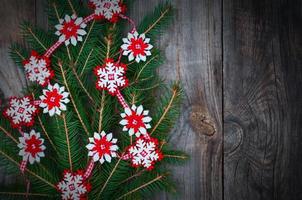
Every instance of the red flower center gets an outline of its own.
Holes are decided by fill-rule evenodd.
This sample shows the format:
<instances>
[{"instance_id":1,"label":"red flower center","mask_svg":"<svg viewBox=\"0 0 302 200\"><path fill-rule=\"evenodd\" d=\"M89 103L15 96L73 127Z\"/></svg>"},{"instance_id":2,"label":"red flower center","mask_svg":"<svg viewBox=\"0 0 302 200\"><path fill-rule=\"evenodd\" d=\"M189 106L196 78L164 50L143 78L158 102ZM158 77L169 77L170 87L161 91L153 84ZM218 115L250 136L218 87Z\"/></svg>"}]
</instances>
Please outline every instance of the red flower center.
<instances>
[{"instance_id":1,"label":"red flower center","mask_svg":"<svg viewBox=\"0 0 302 200\"><path fill-rule=\"evenodd\" d=\"M144 43L143 39L141 38L137 38L139 39L132 38L131 41L131 46L130 44L129 49L133 52L134 56L141 55L145 55L145 51L144 53L145 50L148 46L148 44Z\"/></svg>"},{"instance_id":2,"label":"red flower center","mask_svg":"<svg viewBox=\"0 0 302 200\"><path fill-rule=\"evenodd\" d=\"M71 184L67 187L69 187L70 191L74 191L75 189L75 188L74 184Z\"/></svg>"},{"instance_id":3,"label":"red flower center","mask_svg":"<svg viewBox=\"0 0 302 200\"><path fill-rule=\"evenodd\" d=\"M34 135L29 139L25 140L26 146L26 147L25 151L29 153L34 157L35 157L37 153L41 152L43 150L40 147L41 143L42 144L41 140L37 139L35 135Z\"/></svg>"},{"instance_id":4,"label":"red flower center","mask_svg":"<svg viewBox=\"0 0 302 200\"><path fill-rule=\"evenodd\" d=\"M104 8L109 9L111 7L111 3L110 2L106 2L104 5Z\"/></svg>"},{"instance_id":5,"label":"red flower center","mask_svg":"<svg viewBox=\"0 0 302 200\"><path fill-rule=\"evenodd\" d=\"M62 28L61 33L65 35L66 39L68 39L72 37L72 36L76 37L77 36L77 32L80 27L80 26L75 24L75 20L71 20L70 22L64 22L63 26L63 30Z\"/></svg>"},{"instance_id":6,"label":"red flower center","mask_svg":"<svg viewBox=\"0 0 302 200\"><path fill-rule=\"evenodd\" d=\"M95 139L95 147L92 149L95 151L97 151L100 157L104 155L105 154L110 154L110 148L112 145L112 143L106 140L106 137L104 137L99 140Z\"/></svg>"},{"instance_id":7,"label":"red flower center","mask_svg":"<svg viewBox=\"0 0 302 200\"><path fill-rule=\"evenodd\" d=\"M140 154L144 157L148 154L147 153L144 149Z\"/></svg>"},{"instance_id":8,"label":"red flower center","mask_svg":"<svg viewBox=\"0 0 302 200\"><path fill-rule=\"evenodd\" d=\"M17 112L21 114L24 114L22 113L26 110L24 108L20 107Z\"/></svg>"},{"instance_id":9,"label":"red flower center","mask_svg":"<svg viewBox=\"0 0 302 200\"><path fill-rule=\"evenodd\" d=\"M138 115L134 112L132 112L132 113L129 117L127 114L126 119L127 121L128 119L128 124L126 125L128 129L129 129L133 128L135 133L138 132L138 131L140 127L144 127L145 129L145 125L143 121L143 115Z\"/></svg>"},{"instance_id":10,"label":"red flower center","mask_svg":"<svg viewBox=\"0 0 302 200\"><path fill-rule=\"evenodd\" d=\"M110 80L114 80L114 74L108 74L108 79Z\"/></svg>"},{"instance_id":11,"label":"red flower center","mask_svg":"<svg viewBox=\"0 0 302 200\"><path fill-rule=\"evenodd\" d=\"M36 73L39 73L39 68L37 67L35 67L33 71Z\"/></svg>"},{"instance_id":12,"label":"red flower center","mask_svg":"<svg viewBox=\"0 0 302 200\"><path fill-rule=\"evenodd\" d=\"M48 105L48 109L50 110L54 107L60 107L60 102L63 97L63 96L59 94L57 89L53 89L53 91L47 91L46 94L46 99L42 101L44 102L42 103L46 103Z\"/></svg>"}]
</instances>

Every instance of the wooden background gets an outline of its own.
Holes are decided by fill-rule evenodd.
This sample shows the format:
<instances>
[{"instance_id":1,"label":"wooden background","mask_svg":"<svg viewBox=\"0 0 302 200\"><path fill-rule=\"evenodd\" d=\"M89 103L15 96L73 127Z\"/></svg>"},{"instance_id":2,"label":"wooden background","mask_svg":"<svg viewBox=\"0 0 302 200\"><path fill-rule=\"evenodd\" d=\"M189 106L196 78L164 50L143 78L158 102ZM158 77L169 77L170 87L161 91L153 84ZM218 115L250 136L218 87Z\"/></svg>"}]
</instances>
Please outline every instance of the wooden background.
<instances>
[{"instance_id":1,"label":"wooden background","mask_svg":"<svg viewBox=\"0 0 302 200\"><path fill-rule=\"evenodd\" d=\"M181 117L173 134L172 141L177 147L191 154L191 159L186 165L174 168L180 192L178 199L194 200L219 199L233 200L284 199L302 199L302 89L302 2L298 0L172 0L177 9L176 19L173 25L159 40L159 44L166 54L167 60L160 70L161 75L168 80L181 79L185 90L185 98ZM12 41L23 42L18 31L20 22L26 20L45 28L47 27L47 20L43 12L45 0L1 0L0 13L0 87L6 97L18 94L26 82L23 75L8 57L8 47ZM137 0L131 14L137 22L161 0ZM1 173L0 184L9 184L11 178ZM163 193L157 196L156 199L176 199Z\"/></svg>"}]
</instances>

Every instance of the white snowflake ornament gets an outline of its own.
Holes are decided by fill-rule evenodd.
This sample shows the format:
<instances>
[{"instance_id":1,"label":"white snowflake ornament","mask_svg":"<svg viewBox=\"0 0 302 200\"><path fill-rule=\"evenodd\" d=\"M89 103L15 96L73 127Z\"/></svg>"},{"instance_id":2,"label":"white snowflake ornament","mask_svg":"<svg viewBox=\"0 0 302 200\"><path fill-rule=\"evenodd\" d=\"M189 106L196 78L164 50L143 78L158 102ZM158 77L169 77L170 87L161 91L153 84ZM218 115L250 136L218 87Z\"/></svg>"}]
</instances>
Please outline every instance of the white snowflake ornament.
<instances>
[{"instance_id":1,"label":"white snowflake ornament","mask_svg":"<svg viewBox=\"0 0 302 200\"><path fill-rule=\"evenodd\" d=\"M94 70L95 75L98 77L97 83L96 84L96 88L100 90L107 90L112 96L116 95L117 91L122 88L127 86L128 85L128 81L125 75L126 71L126 65L125 65L121 63L116 63L111 59L107 59L104 65L102 66L97 66Z\"/></svg>"},{"instance_id":2,"label":"white snowflake ornament","mask_svg":"<svg viewBox=\"0 0 302 200\"><path fill-rule=\"evenodd\" d=\"M87 34L87 33L84 29L87 25L83 22L83 18L81 17L77 17L74 13L72 16L66 15L65 15L64 19L61 19L59 20L60 24L58 24L54 27L58 30L54 33L59 36L59 40L60 42L64 42L67 47L70 43L76 47L77 41L83 41L82 35L83 36Z\"/></svg>"},{"instance_id":3,"label":"white snowflake ornament","mask_svg":"<svg viewBox=\"0 0 302 200\"><path fill-rule=\"evenodd\" d=\"M128 37L127 38L123 38L123 43L124 43L121 47L124 56L128 56L128 60L131 61L135 59L135 60L138 64L141 61L146 61L146 57L149 56L151 56L151 51L150 51L153 47L150 43L149 45L150 39L151 38L147 38L146 39L145 34L138 34L137 30L133 33L128 33Z\"/></svg>"},{"instance_id":4,"label":"white snowflake ornament","mask_svg":"<svg viewBox=\"0 0 302 200\"><path fill-rule=\"evenodd\" d=\"M50 67L50 62L48 58L39 56L38 52L32 51L29 59L24 61L23 63L26 75L29 80L33 82L36 82L42 86L46 86L49 82L50 79L54 76L54 72L53 71Z\"/></svg>"},{"instance_id":5,"label":"white snowflake ornament","mask_svg":"<svg viewBox=\"0 0 302 200\"><path fill-rule=\"evenodd\" d=\"M96 14L96 19L104 19L108 20L112 22L117 22L120 14L122 14L125 12L126 8L124 4L122 4L120 0L89 0L89 4L94 10L95 16Z\"/></svg>"},{"instance_id":6,"label":"white snowflake ornament","mask_svg":"<svg viewBox=\"0 0 302 200\"><path fill-rule=\"evenodd\" d=\"M44 141L45 140L40 137L40 133L35 131L36 130L31 130L29 134L28 133L24 133L23 137L19 137L20 144L19 142L18 146L21 150L19 151L19 155L23 157L23 161L29 161L30 164L33 164L35 162L40 162L40 158L43 157L45 157L44 150L47 148L43 145Z\"/></svg>"},{"instance_id":7,"label":"white snowflake ornament","mask_svg":"<svg viewBox=\"0 0 302 200\"><path fill-rule=\"evenodd\" d=\"M101 134L95 132L94 135L94 137L90 137L89 140L90 143L85 147L89 150L88 156L92 157L94 162L100 161L99 162L102 164L106 161L110 163L112 158L113 157L117 157L117 155L116 151L118 150L118 146L116 144L118 139L112 138L112 133L107 134L103 131L102 130Z\"/></svg>"},{"instance_id":8,"label":"white snowflake ornament","mask_svg":"<svg viewBox=\"0 0 302 200\"><path fill-rule=\"evenodd\" d=\"M4 110L3 115L8 119L9 119L13 128L19 128L24 125L29 127L33 125L34 123L34 118L37 114L38 112L38 108L35 104L33 100L30 96L24 96L26 97L19 98L15 97L11 97L9 102L9 106Z\"/></svg>"},{"instance_id":9,"label":"white snowflake ornament","mask_svg":"<svg viewBox=\"0 0 302 200\"><path fill-rule=\"evenodd\" d=\"M42 108L43 108L43 113L49 113L50 116L53 116L55 114L60 115L61 113L61 111L66 111L67 108L65 104L69 103L71 101L68 99L69 93L67 92L65 92L65 88L64 86L60 87L59 84L55 83L54 85L49 84L47 88L48 89L43 89L43 95L40 96L40 98L41 102L39 106Z\"/></svg>"},{"instance_id":10,"label":"white snowflake ornament","mask_svg":"<svg viewBox=\"0 0 302 200\"><path fill-rule=\"evenodd\" d=\"M63 200L80 200L85 199L85 198L91 187L90 185L85 179L82 171L79 171L75 173L70 172L69 170L65 170L63 176L64 174L63 180L59 182L56 186L59 191Z\"/></svg>"},{"instance_id":11,"label":"white snowflake ornament","mask_svg":"<svg viewBox=\"0 0 302 200\"><path fill-rule=\"evenodd\" d=\"M148 170L152 170L154 167L155 162L160 161L163 157L162 153L158 150L158 143L157 139L153 138L147 139L140 137L141 138L137 138L136 142L131 146L129 147L128 152L129 153L132 164L135 168L140 166L144 167Z\"/></svg>"},{"instance_id":12,"label":"white snowflake ornament","mask_svg":"<svg viewBox=\"0 0 302 200\"><path fill-rule=\"evenodd\" d=\"M137 107L134 105L133 104L131 108L127 107L125 108L124 113L121 113L121 117L123 118L120 122L121 125L123 125L123 131L128 131L130 137L131 136L135 134L136 137L140 137L142 135L147 135L147 129L151 129L151 125L149 123L151 122L152 118L148 116L149 112L148 110L144 110L142 105L141 105Z\"/></svg>"}]
</instances>

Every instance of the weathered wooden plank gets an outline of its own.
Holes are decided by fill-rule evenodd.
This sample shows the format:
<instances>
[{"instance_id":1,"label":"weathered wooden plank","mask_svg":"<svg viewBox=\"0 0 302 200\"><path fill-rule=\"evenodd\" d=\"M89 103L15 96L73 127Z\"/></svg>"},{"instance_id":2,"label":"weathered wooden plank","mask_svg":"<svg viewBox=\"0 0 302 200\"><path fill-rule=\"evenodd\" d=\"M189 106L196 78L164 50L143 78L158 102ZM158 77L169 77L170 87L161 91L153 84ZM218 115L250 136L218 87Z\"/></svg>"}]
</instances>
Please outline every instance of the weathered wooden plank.
<instances>
[{"instance_id":1,"label":"weathered wooden plank","mask_svg":"<svg viewBox=\"0 0 302 200\"><path fill-rule=\"evenodd\" d=\"M164 194L158 196L158 199L222 199L222 106L222 67L221 44L221 4L219 0L193 0L189 1L175 0L171 2L176 6L176 18L170 29L166 33L160 37L159 44L166 56L167 60L164 66L160 67L160 72L163 77L169 81L179 78L182 83L185 95L182 113L177 126L172 133L171 141L179 148L190 154L191 160L184 166L174 168L175 177L179 191L179 196L175 197ZM132 15L138 21L160 1L139 0L134 6Z\"/></svg>"},{"instance_id":2,"label":"weathered wooden plank","mask_svg":"<svg viewBox=\"0 0 302 200\"><path fill-rule=\"evenodd\" d=\"M0 36L0 90L3 91L5 98L14 95L19 95L23 87L26 86L26 82L25 77L23 73L14 63L10 58L9 53L9 49L10 45L14 42L23 43L22 38L20 34L20 23L24 21L24 20L34 22L35 18L35 0L2 0L0 8L0 19L1 17L0 29L2 30ZM9 184L16 180L10 176L7 176L5 172L1 170L0 173L0 185Z\"/></svg>"},{"instance_id":3,"label":"weathered wooden plank","mask_svg":"<svg viewBox=\"0 0 302 200\"><path fill-rule=\"evenodd\" d=\"M301 126L301 107L302 97L297 88L301 83L301 46L301 26L297 24L301 21L301 1L298 5L296 1L274 1L270 0L260 1L224 0L223 8L223 46L224 74L224 151L225 155L224 162L224 196L226 200L249 199L253 200L260 199L302 199L300 187L302 182L300 170L301 166L301 137L299 133Z\"/></svg>"}]
</instances>

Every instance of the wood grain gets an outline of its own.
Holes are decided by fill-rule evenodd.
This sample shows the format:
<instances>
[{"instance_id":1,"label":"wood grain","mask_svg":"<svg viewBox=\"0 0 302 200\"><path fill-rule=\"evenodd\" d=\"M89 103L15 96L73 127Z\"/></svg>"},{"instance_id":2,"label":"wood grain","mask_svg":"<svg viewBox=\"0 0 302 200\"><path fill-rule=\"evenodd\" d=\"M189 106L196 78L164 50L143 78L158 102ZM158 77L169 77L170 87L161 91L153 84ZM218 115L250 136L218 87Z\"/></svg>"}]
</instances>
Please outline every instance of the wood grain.
<instances>
[{"instance_id":1,"label":"wood grain","mask_svg":"<svg viewBox=\"0 0 302 200\"><path fill-rule=\"evenodd\" d=\"M190 161L183 166L174 168L174 176L177 182L179 194L177 197L164 194L158 196L158 199L222 199L222 81L221 26L221 0L196 0L188 1L176 0L172 2L176 8L176 16L173 24L170 29L161 36L159 42L160 47L164 52L167 58L165 64L160 67L160 74L168 81L172 81L179 78L185 91L185 96L181 115L176 128L172 133L171 142L178 148L186 152L191 156ZM133 10L141 17L146 14L146 10L153 9L158 1L154 1L140 0Z\"/></svg>"},{"instance_id":2,"label":"wood grain","mask_svg":"<svg viewBox=\"0 0 302 200\"><path fill-rule=\"evenodd\" d=\"M301 11L293 13L295 2L279 1L261 1L225 0L223 6L223 38L224 78L224 169L224 199L252 199L302 199L301 192L297 187L301 186L302 180L299 171L301 164L301 139L299 135L301 124L301 98L296 86L301 84L301 39L298 34L295 22L301 21ZM301 3L296 5L301 9Z\"/></svg>"}]
</instances>

